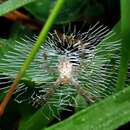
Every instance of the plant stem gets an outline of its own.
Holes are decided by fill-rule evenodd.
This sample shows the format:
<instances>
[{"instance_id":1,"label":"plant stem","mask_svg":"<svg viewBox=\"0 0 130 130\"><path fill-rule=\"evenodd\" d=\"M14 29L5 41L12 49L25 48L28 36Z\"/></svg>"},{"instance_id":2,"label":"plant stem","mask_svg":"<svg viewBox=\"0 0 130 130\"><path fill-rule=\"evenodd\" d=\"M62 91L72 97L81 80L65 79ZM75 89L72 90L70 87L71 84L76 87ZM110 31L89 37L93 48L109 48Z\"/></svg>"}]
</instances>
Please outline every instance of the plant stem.
<instances>
[{"instance_id":1,"label":"plant stem","mask_svg":"<svg viewBox=\"0 0 130 130\"><path fill-rule=\"evenodd\" d=\"M116 91L119 91L123 89L125 85L126 76L127 76L128 67L128 63L130 59L130 38L129 40L130 34L130 19L129 10L130 0L122 0L120 1L121 5L121 29L122 33L121 31L123 41L122 45L121 54L120 67L118 79Z\"/></svg>"},{"instance_id":2,"label":"plant stem","mask_svg":"<svg viewBox=\"0 0 130 130\"><path fill-rule=\"evenodd\" d=\"M34 58L36 54L40 48L41 44L43 44L45 40L49 30L54 22L54 20L55 20L63 5L64 1L65 0L57 0L56 4L49 17L46 23L42 29L36 41L29 54L25 60L22 66L21 67L21 68L14 81L9 90L7 94L3 100L0 106L0 115L2 116L4 112L4 110L11 97L17 86L21 78L22 78L30 64Z\"/></svg>"}]
</instances>

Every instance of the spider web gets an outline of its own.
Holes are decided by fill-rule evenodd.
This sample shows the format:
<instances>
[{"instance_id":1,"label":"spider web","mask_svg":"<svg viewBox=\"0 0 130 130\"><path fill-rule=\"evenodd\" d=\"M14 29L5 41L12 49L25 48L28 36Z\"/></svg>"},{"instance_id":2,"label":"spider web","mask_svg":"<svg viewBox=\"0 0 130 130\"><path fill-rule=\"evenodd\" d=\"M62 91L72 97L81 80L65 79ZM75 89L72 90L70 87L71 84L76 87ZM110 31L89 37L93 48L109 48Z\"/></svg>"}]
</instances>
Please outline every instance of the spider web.
<instances>
[{"instance_id":1,"label":"spider web","mask_svg":"<svg viewBox=\"0 0 130 130\"><path fill-rule=\"evenodd\" d=\"M55 82L59 75L57 70L59 58L64 55L70 60L73 64L77 68L74 77L80 84L83 89L93 98L95 102L113 93L117 79L117 75L119 67L120 53L121 40L116 40L112 42L109 42L108 39L115 36L116 34L105 26L98 22L89 28L87 32L81 33L81 31L77 31L75 26L72 28L69 27L67 31L64 29L63 33L58 33L55 29L53 33L50 33L45 43L41 47L35 58L26 73L21 82L14 93L15 95L15 99L13 99L19 103L26 102L31 103L33 107L38 107L44 105L44 100L46 100L45 96L48 90L53 84ZM30 37L26 36L20 40L16 42L15 46L10 49L1 59L0 66L0 76L1 74L0 81L0 86L1 86L0 90L6 92L16 75L33 45L36 39L36 36ZM67 110L68 105L73 107L77 106L78 107L76 99L77 92L75 88L70 85L62 85L62 87L58 87L52 96L47 100L46 104L50 110L51 114L55 115L52 108L51 110L50 103L57 109L57 112L64 110ZM30 80L30 82L34 83L31 89L24 82L24 80Z\"/></svg>"}]
</instances>

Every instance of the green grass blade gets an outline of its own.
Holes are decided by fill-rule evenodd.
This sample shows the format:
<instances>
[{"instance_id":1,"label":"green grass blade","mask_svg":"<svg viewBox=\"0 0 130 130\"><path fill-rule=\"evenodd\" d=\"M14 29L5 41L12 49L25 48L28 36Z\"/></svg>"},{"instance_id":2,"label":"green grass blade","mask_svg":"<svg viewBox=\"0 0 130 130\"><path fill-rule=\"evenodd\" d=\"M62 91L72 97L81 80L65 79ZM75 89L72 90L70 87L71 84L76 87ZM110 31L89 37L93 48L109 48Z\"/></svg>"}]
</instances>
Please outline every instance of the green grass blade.
<instances>
[{"instance_id":1,"label":"green grass blade","mask_svg":"<svg viewBox=\"0 0 130 130\"><path fill-rule=\"evenodd\" d=\"M130 59L130 38L129 40L130 32L130 20L129 9L130 1L128 0L121 0L121 30L123 42L122 40L122 48L121 53L122 55L120 63L121 62L120 66L119 75L119 76L117 84L117 91L121 90L121 88L122 90L125 84L125 81L128 69L128 63Z\"/></svg>"},{"instance_id":2,"label":"green grass blade","mask_svg":"<svg viewBox=\"0 0 130 130\"><path fill-rule=\"evenodd\" d=\"M12 11L13 11L18 8L30 3L35 1L37 0L9 0L5 2L4 1L1 5L0 3L0 16L4 15L9 12Z\"/></svg>"},{"instance_id":3,"label":"green grass blade","mask_svg":"<svg viewBox=\"0 0 130 130\"><path fill-rule=\"evenodd\" d=\"M102 101L85 109L66 120L53 126L49 128L43 129L41 130L73 130L71 129L78 130L111 130L115 129L129 121L130 121L130 87L128 87L114 95L109 97Z\"/></svg>"}]
</instances>

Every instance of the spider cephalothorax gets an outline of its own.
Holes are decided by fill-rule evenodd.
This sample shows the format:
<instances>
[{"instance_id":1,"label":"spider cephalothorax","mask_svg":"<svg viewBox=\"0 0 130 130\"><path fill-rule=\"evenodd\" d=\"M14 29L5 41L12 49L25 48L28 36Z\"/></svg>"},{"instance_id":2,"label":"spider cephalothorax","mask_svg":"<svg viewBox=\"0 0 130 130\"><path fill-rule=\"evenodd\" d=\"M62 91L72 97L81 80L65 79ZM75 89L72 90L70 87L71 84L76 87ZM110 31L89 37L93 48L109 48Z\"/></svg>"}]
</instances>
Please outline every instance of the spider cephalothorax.
<instances>
[{"instance_id":1,"label":"spider cephalothorax","mask_svg":"<svg viewBox=\"0 0 130 130\"><path fill-rule=\"evenodd\" d=\"M60 59L58 67L59 74L59 78L62 80L63 80L64 83L67 83L73 78L74 70L73 64L65 57L64 57Z\"/></svg>"}]
</instances>

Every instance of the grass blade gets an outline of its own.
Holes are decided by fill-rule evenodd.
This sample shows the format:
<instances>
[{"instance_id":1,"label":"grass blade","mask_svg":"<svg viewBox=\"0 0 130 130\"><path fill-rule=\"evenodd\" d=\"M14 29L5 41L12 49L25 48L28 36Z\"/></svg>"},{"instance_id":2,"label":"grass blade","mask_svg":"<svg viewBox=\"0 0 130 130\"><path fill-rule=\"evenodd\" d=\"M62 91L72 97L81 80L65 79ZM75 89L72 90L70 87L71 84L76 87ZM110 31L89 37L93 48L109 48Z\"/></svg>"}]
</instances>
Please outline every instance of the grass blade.
<instances>
[{"instance_id":1,"label":"grass blade","mask_svg":"<svg viewBox=\"0 0 130 130\"><path fill-rule=\"evenodd\" d=\"M128 0L121 0L121 30L123 42L122 43L122 47L121 54L122 56L120 62L120 67L118 80L117 85L117 91L120 91L125 85L125 81L128 69L128 63L130 59L130 41L129 37L130 31L130 23L129 25L130 21L129 9L130 1Z\"/></svg>"},{"instance_id":2,"label":"grass blade","mask_svg":"<svg viewBox=\"0 0 130 130\"><path fill-rule=\"evenodd\" d=\"M9 12L12 11L13 11L18 8L30 3L35 1L37 0L9 0L5 2L4 1L1 5L0 3L0 16L4 15Z\"/></svg>"}]
</instances>

